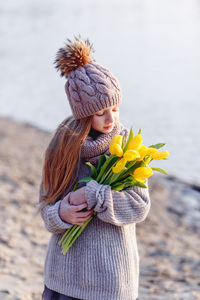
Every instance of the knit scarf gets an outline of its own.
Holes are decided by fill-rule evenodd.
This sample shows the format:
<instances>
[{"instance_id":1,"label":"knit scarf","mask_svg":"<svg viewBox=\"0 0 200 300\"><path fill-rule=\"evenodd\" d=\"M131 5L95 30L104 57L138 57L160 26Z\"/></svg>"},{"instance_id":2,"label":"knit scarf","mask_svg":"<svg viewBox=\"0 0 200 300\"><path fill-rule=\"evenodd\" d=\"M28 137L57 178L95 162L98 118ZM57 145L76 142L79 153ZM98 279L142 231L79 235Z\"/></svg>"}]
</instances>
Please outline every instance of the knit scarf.
<instances>
[{"instance_id":1,"label":"knit scarf","mask_svg":"<svg viewBox=\"0 0 200 300\"><path fill-rule=\"evenodd\" d=\"M81 147L81 156L85 161L89 161L90 163L95 164L98 162L98 158L103 154L109 155L109 144L114 135L120 134L124 127L121 123L118 122L114 127L111 132L107 133L107 134L102 133L97 136L95 140L92 136L88 135L83 144Z\"/></svg>"}]
</instances>

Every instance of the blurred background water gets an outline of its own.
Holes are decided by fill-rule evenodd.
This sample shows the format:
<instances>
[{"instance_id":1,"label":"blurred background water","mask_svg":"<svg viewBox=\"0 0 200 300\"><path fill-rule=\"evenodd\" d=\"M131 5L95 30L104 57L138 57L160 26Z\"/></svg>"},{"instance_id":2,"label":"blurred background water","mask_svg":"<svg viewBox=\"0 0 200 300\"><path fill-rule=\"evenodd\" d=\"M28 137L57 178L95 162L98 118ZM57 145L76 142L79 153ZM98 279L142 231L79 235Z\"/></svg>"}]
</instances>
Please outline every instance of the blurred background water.
<instances>
[{"instance_id":1,"label":"blurred background water","mask_svg":"<svg viewBox=\"0 0 200 300\"><path fill-rule=\"evenodd\" d=\"M135 134L141 127L146 145L164 141L168 144L163 149L168 149L171 153L168 160L154 164L164 168L168 173L196 183L200 183L200 86L200 1L194 0L150 0L118 0L102 1L87 0L83 1L61 0L20 0L16 1L8 0L0 2L0 115L31 123L43 129L53 131L59 123L71 113L64 90L65 79L60 77L54 68L53 63L57 49L64 45L65 40L79 34L84 38L89 38L93 44L96 51L93 55L96 61L109 69L118 79L122 88L123 98L120 113L120 120L127 127L133 126Z\"/></svg>"}]
</instances>

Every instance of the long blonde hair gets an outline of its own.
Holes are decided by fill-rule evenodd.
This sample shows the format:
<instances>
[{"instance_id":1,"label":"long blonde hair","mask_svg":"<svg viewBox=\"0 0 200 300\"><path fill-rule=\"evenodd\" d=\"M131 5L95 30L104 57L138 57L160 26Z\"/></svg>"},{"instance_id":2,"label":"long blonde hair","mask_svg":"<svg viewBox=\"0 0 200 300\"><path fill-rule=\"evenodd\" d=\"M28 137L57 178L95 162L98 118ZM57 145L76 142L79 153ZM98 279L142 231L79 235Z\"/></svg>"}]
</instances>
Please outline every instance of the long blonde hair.
<instances>
[{"instance_id":1,"label":"long blonde hair","mask_svg":"<svg viewBox=\"0 0 200 300\"><path fill-rule=\"evenodd\" d=\"M43 173L43 179L41 184L42 188L45 192L41 193L40 202L45 201L41 207L41 208L49 204L54 204L63 196L63 192L66 190L66 186L70 190L74 185L76 181L79 168L80 158L80 149L89 132L91 128L91 123L92 117L90 116L76 121L72 115L63 121L58 127L45 152L44 164L42 169Z\"/></svg>"}]
</instances>

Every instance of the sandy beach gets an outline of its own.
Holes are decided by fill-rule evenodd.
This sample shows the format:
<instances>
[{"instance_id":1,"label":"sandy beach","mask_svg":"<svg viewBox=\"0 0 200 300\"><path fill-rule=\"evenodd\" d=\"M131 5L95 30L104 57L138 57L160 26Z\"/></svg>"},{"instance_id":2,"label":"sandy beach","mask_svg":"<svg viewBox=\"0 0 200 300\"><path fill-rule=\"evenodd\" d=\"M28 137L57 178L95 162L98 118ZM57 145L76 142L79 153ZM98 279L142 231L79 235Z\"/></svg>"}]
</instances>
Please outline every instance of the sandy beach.
<instances>
[{"instance_id":1,"label":"sandy beach","mask_svg":"<svg viewBox=\"0 0 200 300\"><path fill-rule=\"evenodd\" d=\"M0 264L1 268L0 295L0 300L40 300L43 288L43 271L45 255L50 235L46 230L40 215L36 215L36 206L38 202L38 197L44 152L52 134L41 130L28 124L16 122L6 118L0 118L0 217L1 221L0 230ZM200 299L200 187L194 184L187 184L172 176L154 175L150 181L150 191L152 203L151 210L147 219L137 225L137 235L140 258L140 281L139 300L196 300Z\"/></svg>"}]
</instances>

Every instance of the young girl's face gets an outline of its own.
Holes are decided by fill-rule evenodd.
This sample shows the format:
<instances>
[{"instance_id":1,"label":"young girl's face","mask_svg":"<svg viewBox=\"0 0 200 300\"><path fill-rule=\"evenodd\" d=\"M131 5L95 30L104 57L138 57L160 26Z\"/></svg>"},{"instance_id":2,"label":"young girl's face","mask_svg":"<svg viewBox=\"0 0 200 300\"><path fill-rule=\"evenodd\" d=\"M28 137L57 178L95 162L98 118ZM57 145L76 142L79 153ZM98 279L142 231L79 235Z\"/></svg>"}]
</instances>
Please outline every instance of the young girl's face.
<instances>
[{"instance_id":1,"label":"young girl's face","mask_svg":"<svg viewBox=\"0 0 200 300\"><path fill-rule=\"evenodd\" d=\"M91 126L93 129L98 131L102 133L107 133L111 132L116 123L118 122L119 118L119 106L117 105L115 105L97 112L97 113L92 116L92 122Z\"/></svg>"}]
</instances>

